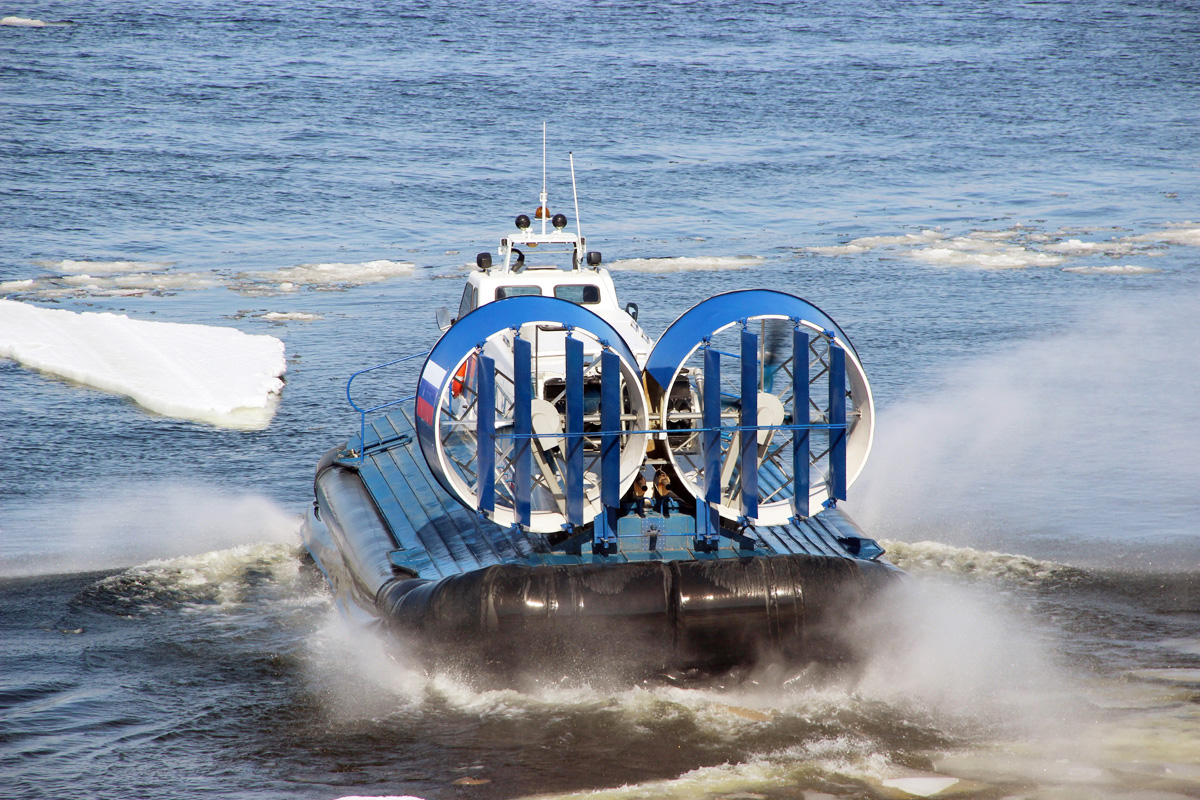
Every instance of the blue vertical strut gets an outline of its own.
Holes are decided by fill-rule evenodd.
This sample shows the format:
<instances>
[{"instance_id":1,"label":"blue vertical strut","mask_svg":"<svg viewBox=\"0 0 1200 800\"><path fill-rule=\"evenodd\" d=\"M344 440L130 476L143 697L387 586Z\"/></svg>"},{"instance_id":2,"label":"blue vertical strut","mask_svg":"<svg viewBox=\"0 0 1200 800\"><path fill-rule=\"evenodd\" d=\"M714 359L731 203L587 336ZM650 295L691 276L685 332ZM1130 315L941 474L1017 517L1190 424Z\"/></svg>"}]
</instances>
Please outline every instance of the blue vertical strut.
<instances>
[{"instance_id":1,"label":"blue vertical strut","mask_svg":"<svg viewBox=\"0 0 1200 800\"><path fill-rule=\"evenodd\" d=\"M809 377L809 335L797 325L794 329L793 338L793 394L792 425L805 426L811 425ZM793 430L793 477L794 483L793 500L795 515L805 519L809 514L810 478L810 430L805 427Z\"/></svg>"},{"instance_id":2,"label":"blue vertical strut","mask_svg":"<svg viewBox=\"0 0 1200 800\"><path fill-rule=\"evenodd\" d=\"M620 358L617 353L606 347L601 354L601 395L600 414L601 436L601 456L600 473L602 510L595 520L593 551L602 554L615 553L617 548L617 520L620 502L620 440L622 408L620 390Z\"/></svg>"},{"instance_id":3,"label":"blue vertical strut","mask_svg":"<svg viewBox=\"0 0 1200 800\"><path fill-rule=\"evenodd\" d=\"M533 477L532 440L532 348L531 343L517 335L513 346L514 368L514 399L513 416L514 420L513 457L513 485L514 507L517 525L529 526L531 522L531 504Z\"/></svg>"},{"instance_id":4,"label":"blue vertical strut","mask_svg":"<svg viewBox=\"0 0 1200 800\"><path fill-rule=\"evenodd\" d=\"M739 463L740 473L740 485L743 517L753 518L758 516L758 431L744 429L748 426L757 426L758 408L759 371L758 336L744 327L741 334L741 393L740 402L741 450Z\"/></svg>"},{"instance_id":5,"label":"blue vertical strut","mask_svg":"<svg viewBox=\"0 0 1200 800\"><path fill-rule=\"evenodd\" d=\"M846 461L846 443L847 437L846 418L845 361L845 350L831 338L830 344L829 396L830 450L830 499L845 500L847 488Z\"/></svg>"},{"instance_id":6,"label":"blue vertical strut","mask_svg":"<svg viewBox=\"0 0 1200 800\"><path fill-rule=\"evenodd\" d=\"M704 491L704 501L697 503L696 538L695 549L701 551L716 551L719 540L719 507L721 493L720 478L721 457L720 415L721 405L720 382L720 353L706 342L704 346L703 366L702 429L702 444L705 482Z\"/></svg>"},{"instance_id":7,"label":"blue vertical strut","mask_svg":"<svg viewBox=\"0 0 1200 800\"><path fill-rule=\"evenodd\" d=\"M494 359L484 356L481 351L478 356L476 407L477 465L478 469L476 490L478 502L478 512L491 514L494 510L495 504L495 370Z\"/></svg>"},{"instance_id":8,"label":"blue vertical strut","mask_svg":"<svg viewBox=\"0 0 1200 800\"><path fill-rule=\"evenodd\" d=\"M565 375L566 389L566 495L567 523L572 526L583 525L583 498L584 458L583 443L584 387L583 383L584 361L584 346L582 341L568 334L566 341L566 371Z\"/></svg>"}]
</instances>

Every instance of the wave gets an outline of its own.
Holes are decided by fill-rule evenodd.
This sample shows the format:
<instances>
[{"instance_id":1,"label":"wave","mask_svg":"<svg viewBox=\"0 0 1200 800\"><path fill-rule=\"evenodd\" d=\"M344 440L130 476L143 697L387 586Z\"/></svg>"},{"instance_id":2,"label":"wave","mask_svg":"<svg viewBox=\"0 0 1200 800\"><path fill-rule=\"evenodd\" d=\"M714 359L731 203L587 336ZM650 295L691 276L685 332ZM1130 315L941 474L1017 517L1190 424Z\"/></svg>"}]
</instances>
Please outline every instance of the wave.
<instances>
[{"instance_id":1,"label":"wave","mask_svg":"<svg viewBox=\"0 0 1200 800\"><path fill-rule=\"evenodd\" d=\"M656 274L665 274L679 272L704 271L744 270L764 262L764 257L748 256L708 257L667 257L620 259L607 264L608 269L619 271L632 271Z\"/></svg>"},{"instance_id":2,"label":"wave","mask_svg":"<svg viewBox=\"0 0 1200 800\"><path fill-rule=\"evenodd\" d=\"M932 572L996 578L1030 584L1070 581L1083 578L1087 573L1077 568L1055 562L1040 560L1021 555L979 550L929 541L910 543L892 540L881 540L890 561L900 568L913 573Z\"/></svg>"},{"instance_id":3,"label":"wave","mask_svg":"<svg viewBox=\"0 0 1200 800\"><path fill-rule=\"evenodd\" d=\"M301 586L299 547L294 543L258 543L194 555L151 561L105 578L85 588L73 601L74 605L97 611L125 616L155 612L187 606L212 606L225 610L249 602L266 585L275 585L277 595L289 593L289 587Z\"/></svg>"},{"instance_id":4,"label":"wave","mask_svg":"<svg viewBox=\"0 0 1200 800\"><path fill-rule=\"evenodd\" d=\"M49 513L43 499L32 499L26 504L10 504L0 528L3 532L0 550L0 577L82 573L123 568L156 560L194 557L257 543L279 544L295 549L299 542L299 519L261 495L223 492L209 487L168 484L131 485L125 482L107 486L93 486L89 494L72 499L60 498ZM49 525L53 526L54 536L45 535ZM47 514L52 513L53 523L47 522Z\"/></svg>"}]
</instances>

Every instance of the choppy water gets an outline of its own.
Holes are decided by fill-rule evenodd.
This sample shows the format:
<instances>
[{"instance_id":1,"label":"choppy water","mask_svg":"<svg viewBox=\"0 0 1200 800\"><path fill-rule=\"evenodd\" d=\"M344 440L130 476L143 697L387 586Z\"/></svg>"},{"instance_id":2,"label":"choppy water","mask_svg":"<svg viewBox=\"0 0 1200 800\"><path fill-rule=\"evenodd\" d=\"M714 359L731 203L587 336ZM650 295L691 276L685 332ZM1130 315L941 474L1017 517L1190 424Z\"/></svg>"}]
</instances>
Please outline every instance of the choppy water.
<instances>
[{"instance_id":1,"label":"choppy water","mask_svg":"<svg viewBox=\"0 0 1200 800\"><path fill-rule=\"evenodd\" d=\"M939 797L1200 797L1200 629L1198 269L1200 262L1200 9L1183 2L966 3L471 5L437 1L399 9L363 5L35 3L0 13L65 25L0 25L0 294L46 305L235 327L285 340L289 380L272 426L251 433L153 417L121 399L0 364L0 797L317 797L396 794L495 797L605 790L615 797L894 797L889 781L935 773L960 779ZM826 308L856 342L881 407L877 448L849 507L921 581L897 650L880 653L855 680L766 672L701 685L581 686L571 680L499 690L475 686L468 675L421 675L340 623L319 580L301 566L295 528L318 456L354 426L341 400L346 373L431 344L433 305L456 305L462 267L537 203L541 121L549 120L551 205L572 217L565 151L575 151L584 231L653 335L698 299L733 286L783 287Z\"/></svg>"}]
</instances>

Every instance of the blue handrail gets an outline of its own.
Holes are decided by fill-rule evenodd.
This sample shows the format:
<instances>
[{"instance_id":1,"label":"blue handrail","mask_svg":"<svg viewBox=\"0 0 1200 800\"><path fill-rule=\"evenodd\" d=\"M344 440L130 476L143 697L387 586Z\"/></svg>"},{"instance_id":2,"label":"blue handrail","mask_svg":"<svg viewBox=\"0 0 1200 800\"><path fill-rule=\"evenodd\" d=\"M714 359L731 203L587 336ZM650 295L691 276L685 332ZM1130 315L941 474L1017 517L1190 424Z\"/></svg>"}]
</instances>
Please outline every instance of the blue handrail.
<instances>
[{"instance_id":1,"label":"blue handrail","mask_svg":"<svg viewBox=\"0 0 1200 800\"><path fill-rule=\"evenodd\" d=\"M380 404L369 408L362 408L355 402L351 393L351 387L354 380L360 375L428 356L429 351L424 351L360 370L352 374L347 382L345 392L347 401L360 416L359 461L363 459L365 452L365 418L367 414L376 412L414 399L416 395L412 395Z\"/></svg>"}]
</instances>

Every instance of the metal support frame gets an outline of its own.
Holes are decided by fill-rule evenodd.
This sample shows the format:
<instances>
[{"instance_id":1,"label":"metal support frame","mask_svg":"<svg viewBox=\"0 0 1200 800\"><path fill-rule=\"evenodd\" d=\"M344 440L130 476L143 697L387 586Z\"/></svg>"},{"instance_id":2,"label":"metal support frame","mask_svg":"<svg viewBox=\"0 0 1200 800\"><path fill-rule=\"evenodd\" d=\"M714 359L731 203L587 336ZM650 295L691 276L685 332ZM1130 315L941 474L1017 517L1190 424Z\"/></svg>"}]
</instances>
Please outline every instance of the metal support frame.
<instances>
[{"instance_id":1,"label":"metal support frame","mask_svg":"<svg viewBox=\"0 0 1200 800\"><path fill-rule=\"evenodd\" d=\"M758 516L758 431L746 429L758 424L759 362L758 345L759 337L744 326L741 333L741 365L740 410L739 419L741 428L739 466L742 513L743 518L753 518Z\"/></svg>"},{"instance_id":2,"label":"metal support frame","mask_svg":"<svg viewBox=\"0 0 1200 800\"><path fill-rule=\"evenodd\" d=\"M477 510L480 514L491 514L495 508L495 467L496 449L495 426L495 361L490 357L484 356L480 349L478 357L478 369L476 377L476 424L478 473L476 486Z\"/></svg>"},{"instance_id":3,"label":"metal support frame","mask_svg":"<svg viewBox=\"0 0 1200 800\"><path fill-rule=\"evenodd\" d=\"M617 550L617 520L620 502L620 449L622 409L620 387L620 356L606 346L601 355L601 402L600 407L601 429L600 437L601 441L600 475L602 508L594 523L593 552L602 555L614 554Z\"/></svg>"},{"instance_id":4,"label":"metal support frame","mask_svg":"<svg viewBox=\"0 0 1200 800\"><path fill-rule=\"evenodd\" d=\"M832 500L845 500L847 492L846 448L847 444L846 413L846 383L845 350L831 338L830 343L829 402L830 444L829 465L829 493Z\"/></svg>"},{"instance_id":5,"label":"metal support frame","mask_svg":"<svg viewBox=\"0 0 1200 800\"><path fill-rule=\"evenodd\" d=\"M704 502L696 502L696 534L694 547L697 551L706 552L717 551L719 544L720 520L717 508L720 502L721 489L720 482L720 412L721 408L720 377L720 353L706 340L703 346L702 444L703 448L705 483L705 493Z\"/></svg>"},{"instance_id":6,"label":"metal support frame","mask_svg":"<svg viewBox=\"0 0 1200 800\"><path fill-rule=\"evenodd\" d=\"M583 525L584 477L584 342L568 333L566 340L565 398L566 496L567 524L572 527Z\"/></svg>"},{"instance_id":7,"label":"metal support frame","mask_svg":"<svg viewBox=\"0 0 1200 800\"><path fill-rule=\"evenodd\" d=\"M513 449L513 488L514 508L517 524L529 527L531 520L533 477L532 408L533 379L532 368L532 344L518 335L514 338L513 353L514 362Z\"/></svg>"},{"instance_id":8,"label":"metal support frame","mask_svg":"<svg viewBox=\"0 0 1200 800\"><path fill-rule=\"evenodd\" d=\"M797 324L793 332L793 395L792 424L798 426L811 424L809 369L809 334ZM793 500L794 514L801 519L807 518L809 514L810 480L810 430L798 427L793 431Z\"/></svg>"}]
</instances>

